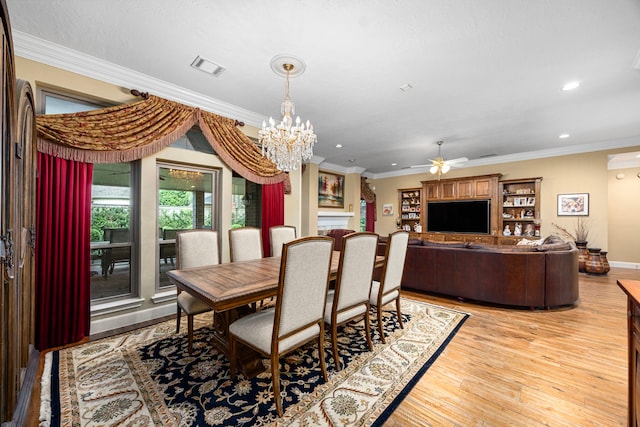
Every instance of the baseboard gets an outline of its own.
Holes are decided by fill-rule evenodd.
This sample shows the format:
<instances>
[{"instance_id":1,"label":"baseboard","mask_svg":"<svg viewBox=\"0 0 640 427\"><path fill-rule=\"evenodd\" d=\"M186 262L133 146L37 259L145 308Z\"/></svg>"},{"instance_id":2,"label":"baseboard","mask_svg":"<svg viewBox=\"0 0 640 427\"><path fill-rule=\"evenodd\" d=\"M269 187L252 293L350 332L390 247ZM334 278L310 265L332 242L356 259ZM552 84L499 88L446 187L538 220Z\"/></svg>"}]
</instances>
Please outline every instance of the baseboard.
<instances>
[{"instance_id":1,"label":"baseboard","mask_svg":"<svg viewBox=\"0 0 640 427\"><path fill-rule=\"evenodd\" d=\"M609 265L612 267L628 269L634 269L636 270L640 269L640 263L623 262L615 261L609 261Z\"/></svg>"},{"instance_id":2,"label":"baseboard","mask_svg":"<svg viewBox=\"0 0 640 427\"><path fill-rule=\"evenodd\" d=\"M90 334L93 335L131 326L137 324L176 314L176 308L175 304L164 304L147 309L140 310L106 318L94 320L91 321Z\"/></svg>"}]
</instances>

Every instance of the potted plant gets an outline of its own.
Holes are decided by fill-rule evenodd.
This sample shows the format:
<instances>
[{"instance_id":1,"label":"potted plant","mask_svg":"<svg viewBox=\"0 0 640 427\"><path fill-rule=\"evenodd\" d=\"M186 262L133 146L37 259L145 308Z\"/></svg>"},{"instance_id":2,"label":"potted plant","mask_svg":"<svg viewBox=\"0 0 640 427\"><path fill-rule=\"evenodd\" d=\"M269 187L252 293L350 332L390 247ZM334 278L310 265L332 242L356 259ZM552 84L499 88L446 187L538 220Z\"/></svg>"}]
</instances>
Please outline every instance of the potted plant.
<instances>
[{"instance_id":1,"label":"potted plant","mask_svg":"<svg viewBox=\"0 0 640 427\"><path fill-rule=\"evenodd\" d=\"M589 253L587 248L589 231L589 222L587 217L578 217L575 228L575 234L571 233L565 228L553 223L552 224L565 238L569 238L575 242L575 244L579 251L578 264L579 262L579 272L586 272L586 264Z\"/></svg>"}]
</instances>

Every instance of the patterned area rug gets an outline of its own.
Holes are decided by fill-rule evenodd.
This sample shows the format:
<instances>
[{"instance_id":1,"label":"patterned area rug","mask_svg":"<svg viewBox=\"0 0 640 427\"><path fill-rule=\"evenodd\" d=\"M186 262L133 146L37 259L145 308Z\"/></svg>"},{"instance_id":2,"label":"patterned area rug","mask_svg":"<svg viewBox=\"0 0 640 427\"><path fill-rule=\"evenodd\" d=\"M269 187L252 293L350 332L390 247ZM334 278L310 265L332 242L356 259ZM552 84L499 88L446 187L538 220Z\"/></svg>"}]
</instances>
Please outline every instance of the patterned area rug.
<instances>
[{"instance_id":1,"label":"patterned area rug","mask_svg":"<svg viewBox=\"0 0 640 427\"><path fill-rule=\"evenodd\" d=\"M339 330L339 350L344 369L336 372L328 334L324 348L330 380L325 383L318 362L317 345L313 343L281 358L281 385L285 415L277 418L272 394L269 359L262 360L266 371L249 380L238 375L235 381L230 379L228 360L207 341L212 319L210 313L198 316L195 323L193 356L188 354L186 333L175 334L175 321L170 321L125 334L46 354L42 383L41 426L333 426L381 425L406 394L444 349L469 315L426 303L402 299L404 329L400 329L391 304L385 313L386 344L380 343L374 314L372 318L373 351L368 350L363 331L363 322L350 324Z\"/></svg>"}]
</instances>

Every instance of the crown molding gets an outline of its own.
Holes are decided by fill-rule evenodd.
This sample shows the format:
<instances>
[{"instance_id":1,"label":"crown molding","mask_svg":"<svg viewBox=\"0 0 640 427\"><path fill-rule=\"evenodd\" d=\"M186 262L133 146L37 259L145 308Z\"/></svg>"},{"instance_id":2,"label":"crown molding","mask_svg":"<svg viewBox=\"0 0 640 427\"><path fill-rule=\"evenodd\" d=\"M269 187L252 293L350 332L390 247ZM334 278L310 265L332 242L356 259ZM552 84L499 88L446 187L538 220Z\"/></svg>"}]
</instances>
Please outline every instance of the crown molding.
<instances>
[{"instance_id":1,"label":"crown molding","mask_svg":"<svg viewBox=\"0 0 640 427\"><path fill-rule=\"evenodd\" d=\"M610 150L619 148L636 147L640 147L640 137L633 137L618 139L551 149L532 151L501 156L470 160L464 163L464 165L458 165L455 169L462 169L470 167L482 166L523 161L585 153L590 152ZM404 168L400 170L371 175L367 173L367 177L378 179L403 176L417 174L428 171L427 167L423 168Z\"/></svg>"},{"instance_id":2,"label":"crown molding","mask_svg":"<svg viewBox=\"0 0 640 427\"><path fill-rule=\"evenodd\" d=\"M254 127L260 127L265 116L201 94L150 76L59 45L17 30L12 30L12 35L15 55L78 74L126 88L133 88L151 93L154 95L199 108L223 116L236 119Z\"/></svg>"}]
</instances>

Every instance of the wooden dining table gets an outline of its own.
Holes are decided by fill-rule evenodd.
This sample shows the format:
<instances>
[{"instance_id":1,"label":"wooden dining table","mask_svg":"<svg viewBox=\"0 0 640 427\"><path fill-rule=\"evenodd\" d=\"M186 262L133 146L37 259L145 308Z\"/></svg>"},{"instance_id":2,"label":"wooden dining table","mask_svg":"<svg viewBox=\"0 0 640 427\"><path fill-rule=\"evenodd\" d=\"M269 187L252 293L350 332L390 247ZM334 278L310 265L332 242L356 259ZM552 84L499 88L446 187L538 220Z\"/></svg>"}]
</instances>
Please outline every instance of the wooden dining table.
<instances>
[{"instance_id":1,"label":"wooden dining table","mask_svg":"<svg viewBox=\"0 0 640 427\"><path fill-rule=\"evenodd\" d=\"M228 332L229 325L238 318L251 312L251 307L264 300L276 296L280 271L281 257L266 257L259 259L169 271L166 273L171 283L181 290L193 295L209 305L214 311L213 333L211 339L216 347L230 358ZM246 375L253 375L261 370L259 358L254 354L240 354L240 360ZM340 251L333 251L330 272L330 279L334 280L337 275L340 255ZM381 267L384 262L384 256L376 256L375 268Z\"/></svg>"}]
</instances>

